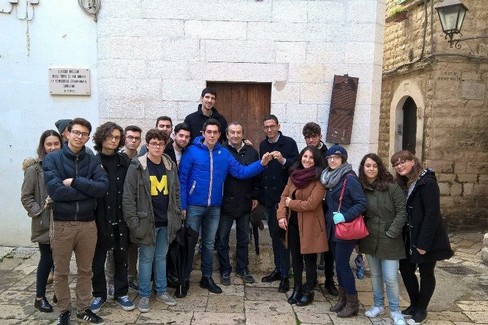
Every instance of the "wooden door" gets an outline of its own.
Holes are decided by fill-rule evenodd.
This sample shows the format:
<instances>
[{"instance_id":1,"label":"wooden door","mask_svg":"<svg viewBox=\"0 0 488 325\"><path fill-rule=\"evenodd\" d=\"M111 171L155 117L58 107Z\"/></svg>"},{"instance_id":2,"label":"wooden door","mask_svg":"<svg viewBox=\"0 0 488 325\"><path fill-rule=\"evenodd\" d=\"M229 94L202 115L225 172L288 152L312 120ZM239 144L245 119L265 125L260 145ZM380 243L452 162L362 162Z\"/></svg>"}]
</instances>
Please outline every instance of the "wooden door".
<instances>
[{"instance_id":1,"label":"wooden door","mask_svg":"<svg viewBox=\"0 0 488 325\"><path fill-rule=\"evenodd\" d=\"M243 125L244 131L244 138L248 139L252 142L255 149L259 150L259 144L265 137L262 127L262 121L265 116L270 114L271 96L271 83L247 83L213 82L207 82L207 87L211 87L215 89L217 93L216 103L215 106L220 113L225 116L228 122L238 121Z\"/></svg>"}]
</instances>

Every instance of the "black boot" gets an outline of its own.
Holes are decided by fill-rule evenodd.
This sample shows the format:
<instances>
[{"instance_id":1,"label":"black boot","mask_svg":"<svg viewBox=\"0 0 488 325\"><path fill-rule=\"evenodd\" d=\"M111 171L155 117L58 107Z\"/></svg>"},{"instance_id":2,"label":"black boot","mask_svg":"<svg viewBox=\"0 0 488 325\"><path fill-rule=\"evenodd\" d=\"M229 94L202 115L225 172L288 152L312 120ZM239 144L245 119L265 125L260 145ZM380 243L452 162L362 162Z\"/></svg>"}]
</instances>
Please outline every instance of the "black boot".
<instances>
[{"instance_id":1,"label":"black boot","mask_svg":"<svg viewBox=\"0 0 488 325\"><path fill-rule=\"evenodd\" d=\"M410 306L406 308L406 309L402 311L402 314L406 316L413 316L414 312L416 311L417 307L413 305L410 305Z\"/></svg>"},{"instance_id":2,"label":"black boot","mask_svg":"<svg viewBox=\"0 0 488 325\"><path fill-rule=\"evenodd\" d=\"M291 304L296 304L299 299L300 301L301 297L301 293L302 289L301 285L295 285L293 289L293 291L291 295L288 299L288 303Z\"/></svg>"},{"instance_id":3,"label":"black boot","mask_svg":"<svg viewBox=\"0 0 488 325\"><path fill-rule=\"evenodd\" d=\"M278 291L282 293L285 293L289 291L289 281L288 277L282 277L279 286Z\"/></svg>"},{"instance_id":4,"label":"black boot","mask_svg":"<svg viewBox=\"0 0 488 325\"><path fill-rule=\"evenodd\" d=\"M338 296L339 294L337 287L335 285L333 280L328 281L327 279L324 285L324 288L327 292L328 293L333 296Z\"/></svg>"},{"instance_id":5,"label":"black boot","mask_svg":"<svg viewBox=\"0 0 488 325\"><path fill-rule=\"evenodd\" d=\"M189 289L189 280L185 280L180 286L179 284L176 290L175 295L178 298L183 298L187 296L187 293Z\"/></svg>"},{"instance_id":6,"label":"black boot","mask_svg":"<svg viewBox=\"0 0 488 325\"><path fill-rule=\"evenodd\" d=\"M416 323L420 324L421 323L427 318L427 310L425 309L417 309L413 312L412 317L412 318L415 322Z\"/></svg>"},{"instance_id":7,"label":"black boot","mask_svg":"<svg viewBox=\"0 0 488 325\"><path fill-rule=\"evenodd\" d=\"M222 289L217 285L215 283L211 277L207 277L203 276L200 282L200 287L208 289L210 292L218 294L222 293Z\"/></svg>"},{"instance_id":8,"label":"black boot","mask_svg":"<svg viewBox=\"0 0 488 325\"><path fill-rule=\"evenodd\" d=\"M314 298L314 291L312 290L308 291L306 291L303 295L300 300L297 301L296 305L299 306L305 306L313 302Z\"/></svg>"}]
</instances>

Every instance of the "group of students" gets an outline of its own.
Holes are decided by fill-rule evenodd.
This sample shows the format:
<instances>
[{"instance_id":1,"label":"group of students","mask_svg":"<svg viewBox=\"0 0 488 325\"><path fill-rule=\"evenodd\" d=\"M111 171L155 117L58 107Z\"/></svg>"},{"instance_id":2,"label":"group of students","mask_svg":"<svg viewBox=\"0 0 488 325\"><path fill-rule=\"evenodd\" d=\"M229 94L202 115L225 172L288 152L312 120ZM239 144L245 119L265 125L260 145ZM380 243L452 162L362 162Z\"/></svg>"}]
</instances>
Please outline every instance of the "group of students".
<instances>
[{"instance_id":1,"label":"group of students","mask_svg":"<svg viewBox=\"0 0 488 325\"><path fill-rule=\"evenodd\" d=\"M351 317L358 314L359 306L355 280L350 265L350 259L354 249L365 254L370 268L373 293L373 306L365 311L365 316L372 318L384 313L385 307L383 289L385 285L391 318L395 324L407 324L404 317L410 317L418 324L426 319L428 306L436 285L434 270L437 261L450 258L453 254L441 216L439 188L433 170L423 168L419 160L409 151L396 152L390 159L395 172L394 178L377 154L369 153L361 159L358 176L347 161L348 157L346 149L337 144L328 149L326 157L328 166L324 168L324 163L320 158L320 152L313 146L308 146L301 152L297 163L292 167L287 185L282 195L278 210L279 226L286 231L286 241L291 253L295 284L293 291L287 301L291 304L304 305L313 300L313 290L317 281L316 264L317 254L330 249L335 261L339 295L337 303L329 309L340 317ZM369 235L360 241L336 239L335 228L337 224L353 220L363 213ZM410 298L410 306L400 312L399 297L398 268ZM303 260L305 262L306 282L302 287ZM325 193L325 206L323 210L321 200ZM418 268L420 275L420 282L415 273Z\"/></svg>"},{"instance_id":2,"label":"group of students","mask_svg":"<svg viewBox=\"0 0 488 325\"><path fill-rule=\"evenodd\" d=\"M127 295L129 284L139 290L138 310L148 312L151 291L156 290L156 299L170 305L177 304L167 290L167 248L183 225L202 234L202 278L199 285L216 294L223 291L212 279L212 255L215 247L219 254L221 284L230 285L229 234L234 218L238 227L237 276L249 283L255 280L249 273L247 256L249 213L256 205L256 198L263 206L273 244L275 270L263 278L263 282L280 281L279 292L287 292L290 252L295 284L287 302L302 307L314 301L314 289L317 284L317 253L325 253L326 291L338 297L338 302L329 309L343 318L357 315L359 307L355 282L349 263L352 252L359 245L359 252L366 254L372 277L374 304L365 314L372 318L384 312L383 283L385 283L392 318L397 325L406 323L399 308L397 271L399 267L412 304L403 313L420 322L426 318L426 309L435 288L435 262L453 255L440 215L439 191L433 170L422 168L418 159L408 151L398 152L390 159L397 175L394 179L377 154L368 154L362 159L358 178L347 161L347 150L338 144L328 149L321 140L320 126L312 122L306 124L303 131L307 146L298 154L296 142L279 131L278 119L272 114L264 118L262 126L267 138L260 144L260 155L244 140L242 126L237 122L229 123L214 109L216 92L207 88L202 91L200 108L175 127L174 139L169 138L173 123L168 118L158 119L155 128L146 133L144 145L138 153L142 130L134 125L123 130L117 123L107 122L99 126L93 137L96 156L85 146L92 130L89 122L81 118L57 121L59 133L51 129L42 133L37 150L38 158L24 161L25 173L21 200L32 220L32 241L38 242L41 255L38 268L35 307L44 312L53 311L45 295L48 273L55 266L54 299L61 312L58 324L70 324L70 300L68 280L70 255L75 252L78 270L77 291L77 318L92 323L103 324L103 320L97 313L110 295L125 311L136 308ZM335 224L351 221L363 212L370 235L359 242L339 240L334 236ZM187 295L194 256L189 254L180 289L175 295L180 299ZM237 203L236 198L241 200L240 213L219 207ZM335 287L333 276L334 260L339 287ZM138 284L136 279L137 251L139 255ZM305 268L307 281L302 285L302 274ZM414 272L418 267L420 272L420 284ZM191 132L198 129L200 136Z\"/></svg>"}]
</instances>

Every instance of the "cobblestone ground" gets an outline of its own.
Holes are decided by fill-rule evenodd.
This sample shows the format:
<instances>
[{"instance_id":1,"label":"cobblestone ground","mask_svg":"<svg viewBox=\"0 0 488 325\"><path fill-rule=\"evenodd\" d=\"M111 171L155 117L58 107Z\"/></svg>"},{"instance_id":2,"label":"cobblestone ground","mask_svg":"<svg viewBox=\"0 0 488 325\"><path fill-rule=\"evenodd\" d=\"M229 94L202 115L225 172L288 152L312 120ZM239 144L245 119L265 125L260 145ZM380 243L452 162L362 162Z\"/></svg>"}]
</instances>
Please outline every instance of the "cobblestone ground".
<instances>
[{"instance_id":1,"label":"cobblestone ground","mask_svg":"<svg viewBox=\"0 0 488 325\"><path fill-rule=\"evenodd\" d=\"M364 280L357 280L361 308L358 318L340 319L327 310L335 301L334 297L325 294L321 285L316 288L314 304L304 307L291 306L286 301L287 295L277 291L276 284L264 284L259 281L264 274L254 274L258 282L250 285L244 284L238 277L232 277L232 285L227 287L222 286L223 294L211 294L198 286L200 272L194 270L188 297L177 300L177 306L170 307L158 302L152 296L150 312L142 314L136 310L129 312L123 311L112 301L108 301L99 313L105 320L105 324L274 324L392 324L387 312L383 318L369 319L362 314L372 303L371 285L368 271ZM429 309L428 320L423 324L488 324L488 268L481 263L480 256L483 233L456 232L450 235L452 245L456 253L452 259L438 263L437 272L437 287ZM28 247L0 247L0 324L53 324L58 314L56 307L54 313L47 314L38 312L33 305L35 293L35 273L39 256L36 248ZM75 264L73 261L70 278L74 305ZM403 287L401 293L401 306L405 308L408 304L408 297ZM138 297L136 292L130 292L129 297L137 303ZM47 297L52 300L53 288L49 285ZM72 315L72 324L78 323ZM214 274L214 279L218 282L218 274ZM323 284L322 276L318 281Z\"/></svg>"}]
</instances>

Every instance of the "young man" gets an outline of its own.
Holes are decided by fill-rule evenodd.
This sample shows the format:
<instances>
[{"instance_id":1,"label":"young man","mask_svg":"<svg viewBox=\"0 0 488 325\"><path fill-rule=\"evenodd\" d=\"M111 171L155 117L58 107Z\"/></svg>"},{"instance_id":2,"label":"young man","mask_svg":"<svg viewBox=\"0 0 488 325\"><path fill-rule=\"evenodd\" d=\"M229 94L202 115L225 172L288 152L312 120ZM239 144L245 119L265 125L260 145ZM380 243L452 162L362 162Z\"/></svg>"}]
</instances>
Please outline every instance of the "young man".
<instances>
[{"instance_id":1,"label":"young man","mask_svg":"<svg viewBox=\"0 0 488 325\"><path fill-rule=\"evenodd\" d=\"M160 130L167 135L168 139L168 143L166 144L166 148L164 151L165 154L169 155L172 160L176 161L175 153L172 144L173 140L170 138L173 128L172 120L170 117L166 116L161 116L157 118L156 123L156 129ZM141 156L147 153L148 148L147 147L147 142L146 145L145 145L141 148L140 155Z\"/></svg>"},{"instance_id":2,"label":"young man","mask_svg":"<svg viewBox=\"0 0 488 325\"><path fill-rule=\"evenodd\" d=\"M175 155L175 161L179 167L183 151L187 148L190 143L191 133L189 126L184 123L180 123L175 126L174 133L174 139L173 143L172 143Z\"/></svg>"},{"instance_id":3,"label":"young man","mask_svg":"<svg viewBox=\"0 0 488 325\"><path fill-rule=\"evenodd\" d=\"M124 217L130 230L131 241L139 245L139 291L140 299L137 307L141 313L150 311L149 300L151 292L151 276L154 268L154 282L157 300L171 306L176 304L175 300L167 293L166 260L169 245L175 237L177 232L181 227L180 190L176 165L168 155L164 154L165 146L168 141L168 134L156 129L152 129L147 132L145 139L148 146L148 152L142 156L132 160L125 180L123 204Z\"/></svg>"},{"instance_id":4,"label":"young man","mask_svg":"<svg viewBox=\"0 0 488 325\"><path fill-rule=\"evenodd\" d=\"M262 282L269 282L280 281L278 292L287 292L289 289L289 282L288 278L290 265L290 255L279 236L279 228L276 216L276 207L280 200L282 191L286 185L288 178L288 170L296 161L299 154L296 142L291 138L283 135L280 131L280 125L275 115L268 115L263 120L263 128L266 138L261 142L259 151L261 156L270 153L274 159L270 163L261 176L259 199L264 208L265 215L268 222L269 232L272 239L272 246L274 258L275 269L268 275L262 278Z\"/></svg>"},{"instance_id":5,"label":"young man","mask_svg":"<svg viewBox=\"0 0 488 325\"><path fill-rule=\"evenodd\" d=\"M230 275L232 271L229 256L229 238L234 219L236 223L236 275L247 283L252 283L255 281L253 277L249 272L248 265L249 227L250 213L257 205L257 195L259 184L259 176L249 179L241 180L229 175L224 184L224 191L221 209L221 214L217 234L217 247L220 270L220 279L222 284L227 286L231 284ZM248 165L259 159L259 154L253 147L245 144L243 140L243 126L238 122L232 122L228 125L227 132L227 137L228 141L224 145L238 162L244 165Z\"/></svg>"},{"instance_id":6,"label":"young man","mask_svg":"<svg viewBox=\"0 0 488 325\"><path fill-rule=\"evenodd\" d=\"M55 121L55 125L63 139L63 142L66 144L68 140L68 133L69 133L67 128L69 124L72 120L70 119L61 119L56 122ZM85 151L89 154L91 154L93 155L94 153L89 147L85 147Z\"/></svg>"},{"instance_id":7,"label":"young man","mask_svg":"<svg viewBox=\"0 0 488 325\"><path fill-rule=\"evenodd\" d=\"M264 170L264 166L271 160L270 154L266 153L261 160L246 166L241 165L226 148L222 147L218 141L220 137L220 123L214 119L209 119L203 126L202 132L203 136L197 137L191 146L184 153L180 164L179 173L181 188L181 205L183 214L186 218L186 225L198 233L201 226L203 243L201 252L202 266L202 277L200 283L200 287L208 289L211 293L222 293L221 288L215 284L212 278L214 245L220 217L220 208L222 201L222 190L224 182L228 173L236 178L243 179L255 176ZM183 280L183 290L177 294L178 298L185 297L189 288L189 279L193 267L194 255L194 250L191 247Z\"/></svg>"},{"instance_id":8,"label":"young man","mask_svg":"<svg viewBox=\"0 0 488 325\"><path fill-rule=\"evenodd\" d=\"M185 118L184 123L190 127L191 133L191 142L192 144L195 138L202 135L201 131L205 122L211 118L217 120L221 126L220 131L222 136L219 142L223 143L226 139L225 132L227 128L227 122L224 116L220 114L214 106L216 102L217 95L215 90L208 87L202 90L200 99L200 103L196 112L190 114Z\"/></svg>"},{"instance_id":9,"label":"young man","mask_svg":"<svg viewBox=\"0 0 488 325\"><path fill-rule=\"evenodd\" d=\"M91 294L92 264L97 240L97 229L95 221L95 212L97 199L105 196L109 186L107 175L101 164L100 158L86 153L85 145L89 138L91 130L91 124L83 118L74 118L68 126L68 143L60 150L46 155L43 162L44 178L46 185L47 192L54 202L53 209L53 221L51 237L51 246L55 270L54 290L58 301L57 306L61 312L57 324L70 324L70 291L68 281L71 257L73 250L76 256L77 269L76 302L78 310L77 318L94 324L104 324L103 320L89 309Z\"/></svg>"},{"instance_id":10,"label":"young man","mask_svg":"<svg viewBox=\"0 0 488 325\"><path fill-rule=\"evenodd\" d=\"M94 148L98 152L97 156L101 159L102 165L107 173L109 181L109 187L106 195L98 200L96 217L98 237L92 268L93 272L92 284L94 298L90 306L91 312L98 313L107 299L107 282L105 278L104 264L106 260L107 252L110 251L113 258L114 271L110 280L114 284L113 297L123 310L129 311L135 308L133 304L128 298L127 255L129 240L128 228L123 217L122 208L122 195L124 182L129 164L128 156L117 152L124 144L123 131L120 126L112 122L106 122L97 128L93 140L95 144Z\"/></svg>"},{"instance_id":11,"label":"young man","mask_svg":"<svg viewBox=\"0 0 488 325\"><path fill-rule=\"evenodd\" d=\"M141 143L142 129L139 127L134 125L130 125L125 128L124 133L125 143L124 147L119 152L126 154L129 159L131 159L137 156L139 147Z\"/></svg>"},{"instance_id":12,"label":"young man","mask_svg":"<svg viewBox=\"0 0 488 325\"><path fill-rule=\"evenodd\" d=\"M302 132L306 145L316 147L320 150L320 155L324 162L324 166L327 166L327 146L322 141L322 130L318 124L314 122L310 122L304 125ZM319 269L323 269L325 274L325 281L324 288L330 295L334 296L338 296L339 292L334 282L334 257L330 250L320 254L319 265ZM324 199L324 211L327 211ZM330 248L330 242L329 245Z\"/></svg>"}]
</instances>

